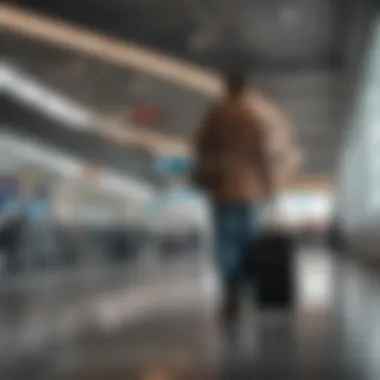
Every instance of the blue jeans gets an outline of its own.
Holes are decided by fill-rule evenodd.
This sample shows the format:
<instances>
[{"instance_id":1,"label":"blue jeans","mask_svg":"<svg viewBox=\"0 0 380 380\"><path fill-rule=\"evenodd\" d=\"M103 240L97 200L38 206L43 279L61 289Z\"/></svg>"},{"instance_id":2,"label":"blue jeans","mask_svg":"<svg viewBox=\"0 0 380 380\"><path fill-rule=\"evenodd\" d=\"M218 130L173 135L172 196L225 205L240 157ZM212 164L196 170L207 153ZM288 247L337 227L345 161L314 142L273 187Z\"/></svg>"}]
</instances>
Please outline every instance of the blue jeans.
<instances>
[{"instance_id":1,"label":"blue jeans","mask_svg":"<svg viewBox=\"0 0 380 380\"><path fill-rule=\"evenodd\" d=\"M223 286L230 286L239 287L244 284L243 261L243 254L249 242L254 235L255 221L257 212L251 203L215 202L212 206L213 219L214 223L215 249L217 266Z\"/></svg>"}]
</instances>

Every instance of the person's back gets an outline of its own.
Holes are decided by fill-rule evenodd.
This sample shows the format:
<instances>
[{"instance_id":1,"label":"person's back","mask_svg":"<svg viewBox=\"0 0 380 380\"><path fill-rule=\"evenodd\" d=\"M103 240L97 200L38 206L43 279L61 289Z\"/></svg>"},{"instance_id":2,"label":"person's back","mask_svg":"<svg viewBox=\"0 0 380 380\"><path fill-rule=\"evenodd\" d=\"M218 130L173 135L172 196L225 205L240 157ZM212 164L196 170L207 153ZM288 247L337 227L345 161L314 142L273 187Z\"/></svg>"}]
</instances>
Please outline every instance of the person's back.
<instances>
[{"instance_id":1,"label":"person's back","mask_svg":"<svg viewBox=\"0 0 380 380\"><path fill-rule=\"evenodd\" d=\"M223 315L229 318L235 316L238 308L238 297L241 286L244 280L242 275L243 255L244 249L254 232L252 222L256 215L255 209L264 198L270 194L271 188L269 166L266 157L266 149L264 135L259 119L255 115L246 100L246 88L243 76L233 74L227 77L226 84L227 96L207 112L196 139L195 144L195 177L199 187L208 193L211 200L215 231L217 262L221 276L222 284L224 288Z\"/></svg>"},{"instance_id":2,"label":"person's back","mask_svg":"<svg viewBox=\"0 0 380 380\"><path fill-rule=\"evenodd\" d=\"M213 176L210 182L212 186L206 186L206 190L212 198L221 201L243 202L258 201L264 197L269 190L269 170L266 158L264 132L260 122L245 98L245 89L242 82L232 77L228 86L228 96L210 109L207 113L196 140L195 149L196 160L199 166L209 169L209 177Z\"/></svg>"}]
</instances>

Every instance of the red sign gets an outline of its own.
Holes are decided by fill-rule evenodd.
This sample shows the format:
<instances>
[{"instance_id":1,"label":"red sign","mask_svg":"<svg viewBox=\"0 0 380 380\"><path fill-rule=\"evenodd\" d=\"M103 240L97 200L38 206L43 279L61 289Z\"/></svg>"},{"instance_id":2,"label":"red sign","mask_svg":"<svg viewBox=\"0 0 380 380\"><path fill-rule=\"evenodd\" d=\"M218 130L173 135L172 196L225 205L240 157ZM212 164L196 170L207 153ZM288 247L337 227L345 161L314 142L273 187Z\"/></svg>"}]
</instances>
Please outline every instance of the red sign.
<instances>
[{"instance_id":1,"label":"red sign","mask_svg":"<svg viewBox=\"0 0 380 380\"><path fill-rule=\"evenodd\" d=\"M147 125L155 123L159 120L161 116L161 112L160 108L156 105L150 104L144 104L140 105L136 105L132 110L132 120L135 124L142 125Z\"/></svg>"}]
</instances>

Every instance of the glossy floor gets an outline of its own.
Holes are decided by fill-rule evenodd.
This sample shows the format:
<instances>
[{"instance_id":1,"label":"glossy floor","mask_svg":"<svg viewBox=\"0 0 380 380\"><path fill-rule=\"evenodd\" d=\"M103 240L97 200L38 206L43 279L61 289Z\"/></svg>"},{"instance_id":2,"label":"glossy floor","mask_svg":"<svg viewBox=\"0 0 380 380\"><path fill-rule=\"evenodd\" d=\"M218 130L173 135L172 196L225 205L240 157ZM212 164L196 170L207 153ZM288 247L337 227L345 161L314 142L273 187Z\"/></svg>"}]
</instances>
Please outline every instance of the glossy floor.
<instances>
[{"instance_id":1,"label":"glossy floor","mask_svg":"<svg viewBox=\"0 0 380 380\"><path fill-rule=\"evenodd\" d=\"M153 379L157 380L196 379L336 379L379 380L380 374L380 276L345 260L336 258L320 249L303 249L296 257L299 304L294 314L263 314L256 311L248 301L244 309L238 327L232 331L224 331L218 327L214 314L218 299L216 282L209 261L185 258L168 261L145 261L123 268L34 277L5 284L0 292L1 380L36 379L91 380L104 379Z\"/></svg>"}]
</instances>

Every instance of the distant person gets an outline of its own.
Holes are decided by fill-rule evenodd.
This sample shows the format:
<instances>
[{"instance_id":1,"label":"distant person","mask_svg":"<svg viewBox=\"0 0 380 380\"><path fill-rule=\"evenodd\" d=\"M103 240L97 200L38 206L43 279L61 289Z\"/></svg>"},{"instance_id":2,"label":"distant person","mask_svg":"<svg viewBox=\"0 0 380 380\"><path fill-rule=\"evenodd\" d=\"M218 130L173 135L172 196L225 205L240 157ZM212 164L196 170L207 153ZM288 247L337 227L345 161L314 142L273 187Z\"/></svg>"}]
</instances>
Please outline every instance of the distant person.
<instances>
[{"instance_id":1,"label":"distant person","mask_svg":"<svg viewBox=\"0 0 380 380\"><path fill-rule=\"evenodd\" d=\"M21 258L19 250L22 235L25 225L25 216L22 201L19 194L16 192L12 198L5 205L0 214L0 250L3 251L3 256L5 260L5 266L8 273L17 273L21 268Z\"/></svg>"},{"instance_id":2,"label":"distant person","mask_svg":"<svg viewBox=\"0 0 380 380\"><path fill-rule=\"evenodd\" d=\"M216 243L216 258L223 288L222 317L228 319L233 319L237 314L239 307L239 298L244 279L242 271L243 251L255 232L255 222L259 208L262 202L272 195L272 187L269 164L266 152L266 143L262 124L259 118L255 113L248 98L248 86L244 75L238 72L229 74L225 77L225 94L217 103L209 109L204 118L195 140L195 153L194 183L209 196L211 202Z\"/></svg>"},{"instance_id":3,"label":"distant person","mask_svg":"<svg viewBox=\"0 0 380 380\"><path fill-rule=\"evenodd\" d=\"M20 238L24 224L23 215L17 214L12 216L4 223L2 223L0 231L0 247L3 253L5 260L6 269L8 273L15 273L20 270L20 258L18 253L18 249L20 241Z\"/></svg>"},{"instance_id":4,"label":"distant person","mask_svg":"<svg viewBox=\"0 0 380 380\"><path fill-rule=\"evenodd\" d=\"M333 219L331 224L328 230L327 236L328 244L329 248L335 252L339 253L343 252L346 246L345 245L345 240L343 231L340 219L337 217Z\"/></svg>"}]
</instances>

